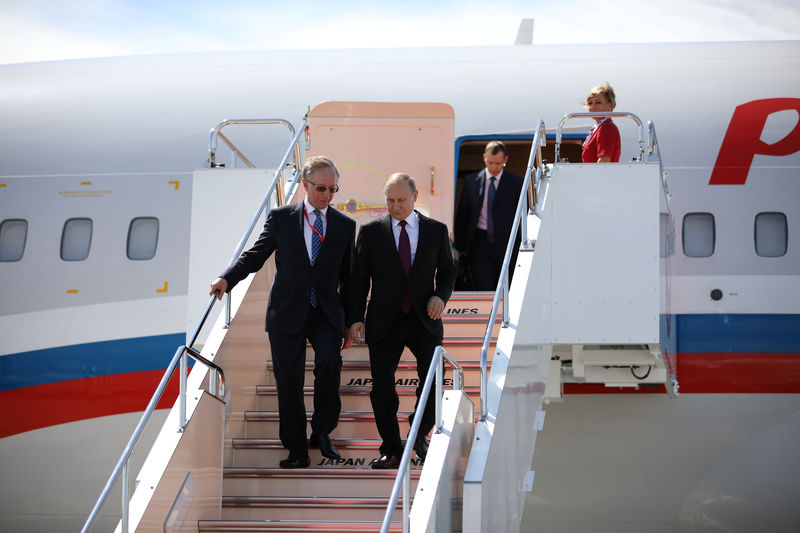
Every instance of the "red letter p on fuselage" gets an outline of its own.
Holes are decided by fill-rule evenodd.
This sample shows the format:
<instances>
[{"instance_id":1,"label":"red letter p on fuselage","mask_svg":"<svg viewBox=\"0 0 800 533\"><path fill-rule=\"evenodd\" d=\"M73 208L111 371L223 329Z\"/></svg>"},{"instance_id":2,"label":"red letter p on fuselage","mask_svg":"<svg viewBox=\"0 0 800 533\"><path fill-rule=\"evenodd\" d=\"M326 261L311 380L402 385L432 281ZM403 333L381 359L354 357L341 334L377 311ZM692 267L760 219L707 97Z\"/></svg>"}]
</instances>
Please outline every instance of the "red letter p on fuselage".
<instances>
[{"instance_id":1,"label":"red letter p on fuselage","mask_svg":"<svg viewBox=\"0 0 800 533\"><path fill-rule=\"evenodd\" d=\"M786 110L796 110L800 115L800 98L775 98L749 102L736 107L723 141L709 183L711 185L744 185L755 155L785 156L800 151L800 120L786 136L773 144L767 144L760 139L769 115Z\"/></svg>"}]
</instances>

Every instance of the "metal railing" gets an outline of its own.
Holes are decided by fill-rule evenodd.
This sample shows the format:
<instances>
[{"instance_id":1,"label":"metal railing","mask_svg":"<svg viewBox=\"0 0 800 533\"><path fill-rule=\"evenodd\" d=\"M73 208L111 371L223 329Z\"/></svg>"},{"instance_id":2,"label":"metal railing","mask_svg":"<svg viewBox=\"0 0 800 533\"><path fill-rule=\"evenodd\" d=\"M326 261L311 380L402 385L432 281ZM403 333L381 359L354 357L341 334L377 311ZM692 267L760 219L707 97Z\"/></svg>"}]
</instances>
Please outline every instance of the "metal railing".
<instances>
[{"instance_id":1,"label":"metal railing","mask_svg":"<svg viewBox=\"0 0 800 533\"><path fill-rule=\"evenodd\" d=\"M80 533L89 532L121 473L123 473L122 486L122 532L127 533L129 516L129 492L130 458L134 448L163 394L176 367L180 368L179 414L179 433L184 430L188 422L186 418L188 365L187 353L196 360L208 366L211 370L209 377L209 393L222 400L226 391L223 369L205 358L193 347L214 306L216 298L212 295L187 344L179 347L166 370L158 386L93 508ZM298 146L301 135L305 132L307 124L305 120L297 132L286 120L272 120L268 122L258 121L223 121L212 133L212 149L216 149L215 132L225 125L235 123L276 123L288 125L292 135L292 139L255 214L238 244L229 264L233 263L240 255L265 209L269 206L273 193L277 192L278 205L284 205L294 193L299 183L300 155ZM293 167L293 178L287 192L283 194L283 176L287 167ZM231 300L229 291L226 303L226 325L230 325L230 314ZM222 399L217 388L217 373L222 381ZM213 152L210 148L209 162L213 162Z\"/></svg>"},{"instance_id":2,"label":"metal railing","mask_svg":"<svg viewBox=\"0 0 800 533\"><path fill-rule=\"evenodd\" d=\"M645 162L644 154L646 153L643 124L639 117L632 113L624 112L617 112L597 113L583 112L581 113L571 113L564 116L559 123L556 131L555 158L556 163L560 162L560 147L562 135L562 130L565 123L569 120L576 118L620 117L629 118L637 124L638 128L638 144L639 156L637 160L641 162ZM651 150L652 144L649 148Z\"/></svg>"},{"instance_id":3,"label":"metal railing","mask_svg":"<svg viewBox=\"0 0 800 533\"><path fill-rule=\"evenodd\" d=\"M443 368L442 359L446 360L453 369L453 390L463 390L463 369L440 345L435 350L417 406L420 416L414 416L401 459L400 463L381 527L381 533L385 533L389 531L401 489L403 490L403 531L407 533L409 526L410 478L410 462L412 453L423 417L421 414L425 409L431 389L434 376L436 381L435 404L436 422L435 429L437 433L443 428L442 410Z\"/></svg>"},{"instance_id":4,"label":"metal railing","mask_svg":"<svg viewBox=\"0 0 800 533\"><path fill-rule=\"evenodd\" d=\"M541 157L541 148L545 145L546 139L544 122L540 119L536 127L522 189L527 194L520 194L513 220L518 220L520 224L514 224L506 249L500 275L496 289L480 355L480 420L485 422L487 415L488 351L494 324L498 311L500 296L503 295L503 313L502 328L508 327L509 321L508 301L509 297L509 275L508 271L518 231L522 230L521 243L522 249L530 249L531 245L527 236L527 218L529 197L535 199L534 193L536 182L541 179L542 174ZM534 168L536 167L535 179L531 180Z\"/></svg>"},{"instance_id":5,"label":"metal railing","mask_svg":"<svg viewBox=\"0 0 800 533\"><path fill-rule=\"evenodd\" d=\"M226 119L219 123L216 127L211 129L210 134L208 156L208 164L209 168L213 168L225 165L218 165L216 161L217 144L217 139L222 139L231 150L235 154L250 168L255 168L255 166L222 132L222 129L230 125L271 125L276 124L285 125L290 131L290 136L295 137L295 131L293 125L285 119ZM294 161L300 162L300 152L299 145L295 145ZM302 127L300 131L304 131L306 127Z\"/></svg>"}]
</instances>

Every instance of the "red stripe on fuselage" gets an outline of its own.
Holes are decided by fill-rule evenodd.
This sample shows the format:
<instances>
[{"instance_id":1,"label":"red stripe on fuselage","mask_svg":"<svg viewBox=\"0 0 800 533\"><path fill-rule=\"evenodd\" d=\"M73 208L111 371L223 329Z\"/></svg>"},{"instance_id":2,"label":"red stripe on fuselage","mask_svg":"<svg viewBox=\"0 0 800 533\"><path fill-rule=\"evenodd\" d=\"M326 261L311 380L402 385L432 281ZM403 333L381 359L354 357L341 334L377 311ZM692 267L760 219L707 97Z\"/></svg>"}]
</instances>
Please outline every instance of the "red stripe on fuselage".
<instances>
[{"instance_id":1,"label":"red stripe on fuselage","mask_svg":"<svg viewBox=\"0 0 800 533\"><path fill-rule=\"evenodd\" d=\"M681 393L786 393L795 394L800 393L800 354L786 353L751 353L743 354L721 353L682 353L677 356L677 373Z\"/></svg>"},{"instance_id":2,"label":"red stripe on fuselage","mask_svg":"<svg viewBox=\"0 0 800 533\"><path fill-rule=\"evenodd\" d=\"M98 417L144 411L164 374L162 369L73 380L0 391L0 438L45 427ZM177 397L179 386L178 374L174 373L157 408L170 408Z\"/></svg>"},{"instance_id":3,"label":"red stripe on fuselage","mask_svg":"<svg viewBox=\"0 0 800 533\"><path fill-rule=\"evenodd\" d=\"M749 353L743 354L721 353L683 353L677 355L677 377L680 393L751 394L800 394L800 354L788 353ZM640 385L638 389L633 387L608 387L597 383L577 384L564 384L564 394L630 394L665 393L664 385Z\"/></svg>"}]
</instances>

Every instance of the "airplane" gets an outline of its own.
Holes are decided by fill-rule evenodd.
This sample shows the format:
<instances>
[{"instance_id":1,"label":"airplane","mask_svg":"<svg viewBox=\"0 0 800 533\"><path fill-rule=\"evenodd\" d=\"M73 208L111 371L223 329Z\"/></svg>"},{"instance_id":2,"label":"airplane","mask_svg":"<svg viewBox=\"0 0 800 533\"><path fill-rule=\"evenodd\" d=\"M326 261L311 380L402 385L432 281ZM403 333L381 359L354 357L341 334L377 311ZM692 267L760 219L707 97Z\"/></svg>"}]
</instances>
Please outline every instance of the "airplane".
<instances>
[{"instance_id":1,"label":"airplane","mask_svg":"<svg viewBox=\"0 0 800 533\"><path fill-rule=\"evenodd\" d=\"M619 531L623 508L642 521L637 531L714 531L768 524L774 532L798 526L799 465L792 448L800 433L800 206L800 75L796 69L800 42L757 42L506 46L416 49L275 51L144 56L2 65L0 169L0 385L0 529L11 531L75 530L80 527L177 345L183 344L197 310L190 294L208 287L190 276L193 170L208 168L208 131L225 119L273 117L298 125L307 110L324 102L442 102L454 109L456 162L450 185L455 202L459 177L476 168L467 163L489 139L505 139L511 148L510 169L522 175L536 120L543 118L551 146L560 117L579 110L587 89L608 80L617 90L617 107L655 123L675 224L671 303L678 333L676 356L681 391L677 400L643 389L632 404L627 391L567 383L563 402L548 405L548 422L559 429L539 436L536 449L559 459L537 467L537 483L553 483L552 500L535 490L528 499L521 530ZM694 479L677 502L673 492L644 489L660 482L629 475L627 486L598 493L596 485L573 486L569 462L604 473L625 463L599 465L593 452L623 451L635 462L648 450L671 450L674 462L659 466L665 487L671 469ZM258 168L269 168L286 143L286 131L268 131L236 139ZM634 127L620 121L624 162L637 157ZM719 501L709 496L732 479L740 490ZM236 242L212 242L222 266ZM590 435L571 421L589 418L604 426ZM219 194L244 203L252 190L223 189ZM591 437L593 450L571 455L575 442ZM175 396L175 386L156 414L162 422ZM587 128L568 130L576 147ZM144 443L154 441L158 423L145 434ZM225 154L227 166L242 165L235 155Z\"/></svg>"}]
</instances>

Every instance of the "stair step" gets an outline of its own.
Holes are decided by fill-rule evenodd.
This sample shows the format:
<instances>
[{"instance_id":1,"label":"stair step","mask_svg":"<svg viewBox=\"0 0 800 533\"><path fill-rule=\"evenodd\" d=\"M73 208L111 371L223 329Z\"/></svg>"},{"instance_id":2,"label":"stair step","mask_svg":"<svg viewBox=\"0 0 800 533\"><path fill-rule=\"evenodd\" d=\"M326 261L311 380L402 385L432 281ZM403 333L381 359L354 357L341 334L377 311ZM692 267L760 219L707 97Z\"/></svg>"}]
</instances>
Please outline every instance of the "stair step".
<instances>
[{"instance_id":1,"label":"stair step","mask_svg":"<svg viewBox=\"0 0 800 533\"><path fill-rule=\"evenodd\" d=\"M362 468L313 468L301 469L261 468L225 468L223 475L223 496L277 496L292 497L296 496L315 497L334 494L345 497L353 497L378 494L385 495L390 494L398 470L377 470ZM420 474L419 468L411 471L412 494L416 487Z\"/></svg>"},{"instance_id":2,"label":"stair step","mask_svg":"<svg viewBox=\"0 0 800 533\"><path fill-rule=\"evenodd\" d=\"M472 335L447 336L447 329L445 329L445 337L443 345L448 354L459 362L480 359L480 352L484 339L485 330L481 328L477 331L471 328ZM369 361L368 346L364 343L353 343L351 347L342 351L343 360L364 361ZM492 349L495 345L500 329L499 324L493 331L490 341L489 356L491 359ZM416 361L410 350L406 348L401 357L401 361ZM307 347L307 353L313 354L310 343Z\"/></svg>"},{"instance_id":3,"label":"stair step","mask_svg":"<svg viewBox=\"0 0 800 533\"><path fill-rule=\"evenodd\" d=\"M361 383L357 385L340 385L340 396L343 411L364 411L372 409L369 397L371 386L370 382L366 384ZM278 411L276 385L259 385L256 389L258 400L257 410L264 411ZM396 388L400 403L400 410L412 410L416 401L416 387L410 386L397 386ZM307 384L304 388L304 400L307 411L313 411L313 386ZM475 400L480 397L480 389L478 385L471 385L464 388L465 392ZM444 380L444 390L452 390L452 378L447 376Z\"/></svg>"},{"instance_id":4,"label":"stair step","mask_svg":"<svg viewBox=\"0 0 800 533\"><path fill-rule=\"evenodd\" d=\"M203 533L259 532L260 531L276 533L305 533L335 532L380 531L382 522L376 521L344 522L338 521L314 521L302 520L298 521L288 520L255 521L235 520L225 521L221 520L200 520L198 524L199 531ZM397 532L403 531L402 522L392 522L388 531Z\"/></svg>"},{"instance_id":5,"label":"stair step","mask_svg":"<svg viewBox=\"0 0 800 533\"><path fill-rule=\"evenodd\" d=\"M368 360L361 361L343 360L341 374L341 384L346 385L363 385L367 379L371 381L370 365ZM416 361L401 361L396 368L396 386L417 386L418 382ZM464 384L472 386L479 385L480 381L480 361L458 361L464 372ZM306 383L313 383L313 372L315 364L312 360L306 360L305 365ZM452 379L452 369L446 365L444 379ZM272 384L272 366L271 361L268 366L268 384Z\"/></svg>"},{"instance_id":6,"label":"stair step","mask_svg":"<svg viewBox=\"0 0 800 533\"><path fill-rule=\"evenodd\" d=\"M318 521L341 521L345 520L364 521L382 521L389 500L387 496L350 498L338 497L299 497L289 498L285 497L253 496L231 497L223 496L222 501L222 520L308 520L311 516ZM402 520L402 499L400 499L393 520Z\"/></svg>"},{"instance_id":7,"label":"stair step","mask_svg":"<svg viewBox=\"0 0 800 533\"><path fill-rule=\"evenodd\" d=\"M381 441L377 439L336 439L337 428L332 436L332 442L343 458L337 461L322 457L318 449L310 448L309 453L311 467L317 468L362 469L370 468L370 463L380 456L379 448ZM250 467L275 468L281 460L286 458L288 454L278 438L232 438L230 444L233 449L233 460L231 466L236 467ZM411 459L412 469L421 467L422 463L415 457ZM378 435L373 425L373 435Z\"/></svg>"},{"instance_id":8,"label":"stair step","mask_svg":"<svg viewBox=\"0 0 800 533\"><path fill-rule=\"evenodd\" d=\"M371 409L367 411L359 411L341 412L338 425L331 435L334 445L341 439L361 439L374 437L377 432L374 414ZM245 413L246 433L247 438L267 438L278 434L279 428L279 414L274 411L249 411ZM408 433L410 426L408 418L412 411L399 411L397 414L401 433ZM312 412L307 412L307 420L311 420Z\"/></svg>"}]
</instances>

